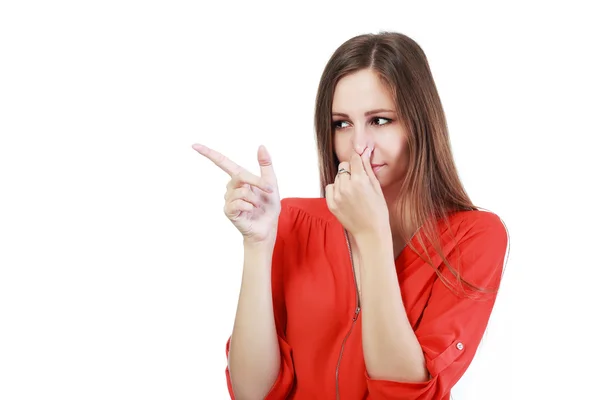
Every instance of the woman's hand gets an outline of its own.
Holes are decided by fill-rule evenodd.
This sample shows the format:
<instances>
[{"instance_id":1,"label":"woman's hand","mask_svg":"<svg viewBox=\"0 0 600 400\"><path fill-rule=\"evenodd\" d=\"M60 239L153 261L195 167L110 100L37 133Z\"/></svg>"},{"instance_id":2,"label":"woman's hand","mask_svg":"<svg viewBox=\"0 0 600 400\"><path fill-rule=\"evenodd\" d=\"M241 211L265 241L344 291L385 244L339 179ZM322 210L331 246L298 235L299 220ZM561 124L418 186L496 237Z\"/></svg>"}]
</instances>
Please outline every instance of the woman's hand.
<instances>
[{"instance_id":1,"label":"woman's hand","mask_svg":"<svg viewBox=\"0 0 600 400\"><path fill-rule=\"evenodd\" d=\"M347 172L338 173L333 184L326 185L326 198L328 207L348 232L354 236L366 233L373 233L380 234L382 230L389 229L389 214L386 202L380 185L370 165L371 150L367 148L361 156L355 153L349 162L341 162L338 170Z\"/></svg>"},{"instance_id":2,"label":"woman's hand","mask_svg":"<svg viewBox=\"0 0 600 400\"><path fill-rule=\"evenodd\" d=\"M202 155L209 159L231 177L225 195L224 213L242 234L246 243L252 244L261 243L268 243L273 244L276 236L278 219L281 206L276 177L271 161L271 157L264 146L260 146L258 150L258 160L261 172L260 178L233 162L223 155L203 145L196 144L191 146Z\"/></svg>"}]
</instances>

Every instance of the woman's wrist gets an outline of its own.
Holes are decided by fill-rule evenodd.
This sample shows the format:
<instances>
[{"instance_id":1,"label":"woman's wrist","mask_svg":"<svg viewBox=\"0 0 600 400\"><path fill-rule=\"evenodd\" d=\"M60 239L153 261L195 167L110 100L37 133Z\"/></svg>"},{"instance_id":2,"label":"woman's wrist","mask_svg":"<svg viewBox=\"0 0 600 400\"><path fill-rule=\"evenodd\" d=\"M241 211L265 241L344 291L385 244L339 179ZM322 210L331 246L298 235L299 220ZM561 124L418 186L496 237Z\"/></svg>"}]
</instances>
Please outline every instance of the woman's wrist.
<instances>
[{"instance_id":1,"label":"woman's wrist","mask_svg":"<svg viewBox=\"0 0 600 400\"><path fill-rule=\"evenodd\" d=\"M275 237L271 238L268 238L260 240L255 240L247 238L243 238L243 247L245 253L259 254L263 253L267 254L271 254L274 248L275 242Z\"/></svg>"}]
</instances>

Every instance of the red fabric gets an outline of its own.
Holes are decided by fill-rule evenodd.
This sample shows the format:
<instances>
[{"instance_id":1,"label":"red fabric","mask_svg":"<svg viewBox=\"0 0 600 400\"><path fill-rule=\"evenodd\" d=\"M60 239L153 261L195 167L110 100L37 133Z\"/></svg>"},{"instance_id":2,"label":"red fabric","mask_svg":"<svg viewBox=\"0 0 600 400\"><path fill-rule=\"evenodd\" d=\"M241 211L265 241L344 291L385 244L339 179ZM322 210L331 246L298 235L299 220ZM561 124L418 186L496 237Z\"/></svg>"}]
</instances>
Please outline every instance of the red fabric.
<instances>
[{"instance_id":1,"label":"red fabric","mask_svg":"<svg viewBox=\"0 0 600 400\"><path fill-rule=\"evenodd\" d=\"M273 400L291 399L295 400L336 399L336 370L343 340L351 328L356 305L354 280L350 258L342 226L329 211L324 199L283 199L280 219L272 266L272 284L274 308L282 360L279 375L266 399ZM484 294L475 299L451 291L439 278L431 266L407 246L395 261L404 307L424 353L431 379L421 384L370 379L366 370L362 351L360 315L347 339L339 367L339 393L342 400L379 400L390 399L447 400L452 387L461 377L472 360L486 328L495 299L495 294ZM480 287L499 287L508 241L503 223L495 214L481 210L454 213L450 218L450 229L443 221L438 223L444 254L465 280ZM431 247L428 252L438 270L452 282L456 282ZM228 370L226 376L231 398L234 399ZM415 235L411 243L424 255ZM228 354L229 340L225 349Z\"/></svg>"}]
</instances>

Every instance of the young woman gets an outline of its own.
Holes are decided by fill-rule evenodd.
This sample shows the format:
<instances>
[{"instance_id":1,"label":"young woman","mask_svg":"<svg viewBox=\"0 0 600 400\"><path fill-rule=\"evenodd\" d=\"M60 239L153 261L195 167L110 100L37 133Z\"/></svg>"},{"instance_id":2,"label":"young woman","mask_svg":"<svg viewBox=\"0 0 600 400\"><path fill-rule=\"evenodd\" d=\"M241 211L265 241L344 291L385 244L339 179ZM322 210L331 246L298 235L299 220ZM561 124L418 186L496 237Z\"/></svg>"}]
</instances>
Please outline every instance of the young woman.
<instances>
[{"instance_id":1,"label":"young woman","mask_svg":"<svg viewBox=\"0 0 600 400\"><path fill-rule=\"evenodd\" d=\"M231 176L225 197L224 211L244 237L244 262L242 283L232 336L227 343L228 367L225 374L232 399L449 399L451 389L468 368L486 328L500 282L508 243L507 232L498 215L474 207L460 182L452 156L444 113L424 52L412 39L396 32L356 36L338 47L325 67L317 93L315 123L321 171L322 198L279 198L275 173L267 150L261 146L257 152L262 176L252 174L215 151L199 144L192 146Z\"/></svg>"}]
</instances>

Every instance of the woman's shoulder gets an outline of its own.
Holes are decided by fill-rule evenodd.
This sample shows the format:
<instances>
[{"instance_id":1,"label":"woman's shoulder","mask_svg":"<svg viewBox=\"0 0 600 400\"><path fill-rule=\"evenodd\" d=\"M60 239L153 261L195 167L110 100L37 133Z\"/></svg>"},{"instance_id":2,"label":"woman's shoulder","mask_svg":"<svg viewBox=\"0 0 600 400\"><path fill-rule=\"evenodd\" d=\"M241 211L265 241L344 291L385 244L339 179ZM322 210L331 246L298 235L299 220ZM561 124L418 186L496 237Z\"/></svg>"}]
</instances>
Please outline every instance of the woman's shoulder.
<instances>
[{"instance_id":1,"label":"woman's shoulder","mask_svg":"<svg viewBox=\"0 0 600 400\"><path fill-rule=\"evenodd\" d=\"M463 233L472 232L485 232L487 236L492 235L507 236L507 230L506 225L499 215L491 211L483 209L476 209L478 210L460 211L452 213L447 218L451 228L456 231L462 231Z\"/></svg>"},{"instance_id":2,"label":"woman's shoulder","mask_svg":"<svg viewBox=\"0 0 600 400\"><path fill-rule=\"evenodd\" d=\"M477 210L457 212L449 216L450 224L454 229L451 235L446 235L447 239L460 249L457 253L464 262L462 274L477 281L477 279L486 279L491 274L502 270L508 254L509 240L508 228L498 214L487 210L477 209Z\"/></svg>"}]
</instances>

